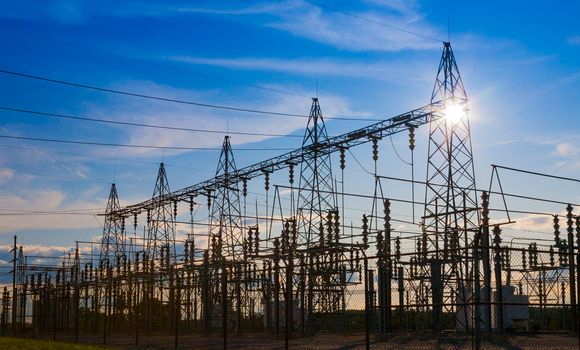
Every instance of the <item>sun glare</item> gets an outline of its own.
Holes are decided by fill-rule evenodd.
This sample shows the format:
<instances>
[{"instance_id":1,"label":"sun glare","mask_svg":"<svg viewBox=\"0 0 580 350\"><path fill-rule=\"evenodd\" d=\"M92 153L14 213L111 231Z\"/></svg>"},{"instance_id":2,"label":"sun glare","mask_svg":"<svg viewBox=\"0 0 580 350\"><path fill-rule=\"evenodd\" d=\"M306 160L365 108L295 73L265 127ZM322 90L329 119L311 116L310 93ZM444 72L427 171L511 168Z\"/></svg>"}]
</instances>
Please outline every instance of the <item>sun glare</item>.
<instances>
[{"instance_id":1,"label":"sun glare","mask_svg":"<svg viewBox=\"0 0 580 350\"><path fill-rule=\"evenodd\" d=\"M456 123L460 121L464 114L464 108L460 105L453 103L451 103L446 105L444 111L444 115L447 120L452 123Z\"/></svg>"}]
</instances>

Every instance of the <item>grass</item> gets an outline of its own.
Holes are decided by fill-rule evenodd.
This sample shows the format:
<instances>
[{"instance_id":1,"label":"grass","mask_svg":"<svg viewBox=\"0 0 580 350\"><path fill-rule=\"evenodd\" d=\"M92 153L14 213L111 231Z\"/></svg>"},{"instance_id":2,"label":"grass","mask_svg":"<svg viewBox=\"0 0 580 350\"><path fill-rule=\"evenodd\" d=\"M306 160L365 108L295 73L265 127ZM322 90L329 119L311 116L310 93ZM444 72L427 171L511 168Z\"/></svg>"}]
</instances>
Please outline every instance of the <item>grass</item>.
<instances>
[{"instance_id":1,"label":"grass","mask_svg":"<svg viewBox=\"0 0 580 350\"><path fill-rule=\"evenodd\" d=\"M101 346L73 344L69 343L44 340L27 339L17 338L8 338L0 337L0 349L5 350L98 350L106 349L111 350L115 348Z\"/></svg>"}]
</instances>

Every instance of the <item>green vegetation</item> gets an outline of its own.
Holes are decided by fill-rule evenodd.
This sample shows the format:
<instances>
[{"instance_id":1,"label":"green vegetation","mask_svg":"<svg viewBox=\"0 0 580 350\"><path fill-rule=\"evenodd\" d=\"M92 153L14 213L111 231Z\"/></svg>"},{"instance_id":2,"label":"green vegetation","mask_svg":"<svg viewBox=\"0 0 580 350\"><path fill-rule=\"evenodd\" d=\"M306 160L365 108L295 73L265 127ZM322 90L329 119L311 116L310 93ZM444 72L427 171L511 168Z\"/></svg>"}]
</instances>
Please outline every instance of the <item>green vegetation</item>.
<instances>
[{"instance_id":1,"label":"green vegetation","mask_svg":"<svg viewBox=\"0 0 580 350\"><path fill-rule=\"evenodd\" d=\"M45 340L26 339L16 338L8 338L0 337L0 349L5 350L92 350L115 349L110 347L74 344L61 342L56 342Z\"/></svg>"}]
</instances>

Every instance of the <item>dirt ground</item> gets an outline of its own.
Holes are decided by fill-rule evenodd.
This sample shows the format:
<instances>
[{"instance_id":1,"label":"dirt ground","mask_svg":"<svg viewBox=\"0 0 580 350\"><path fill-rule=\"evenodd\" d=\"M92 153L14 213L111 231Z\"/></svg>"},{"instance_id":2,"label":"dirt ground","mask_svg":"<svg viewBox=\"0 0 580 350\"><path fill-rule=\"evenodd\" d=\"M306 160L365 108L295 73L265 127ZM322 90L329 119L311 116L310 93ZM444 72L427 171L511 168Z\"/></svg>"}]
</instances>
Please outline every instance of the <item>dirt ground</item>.
<instances>
[{"instance_id":1,"label":"dirt ground","mask_svg":"<svg viewBox=\"0 0 580 350\"><path fill-rule=\"evenodd\" d=\"M223 339L220 335L204 336L179 335L177 341L178 347L174 348L175 338L170 335L145 335L141 334L139 338L139 346L135 345L135 336L121 335L108 336L106 340L107 345L126 350L147 349L224 349ZM374 335L370 335L370 349L474 349L473 339L467 336L443 335L437 338L430 334L420 333L404 333L381 338ZM512 335L494 336L490 338L482 337L481 349L491 350L502 349L514 350L535 349L580 349L578 337L565 334L524 334L522 335ZM288 345L290 349L365 349L365 333L355 334L323 334L306 337L295 337L289 340ZM228 349L285 349L285 340L283 334L277 336L261 334L249 334L245 335L234 335L228 336L226 345ZM103 344L103 337L94 335L82 335L78 338L80 343L91 344ZM74 342L74 337L70 335L57 335L56 340ZM49 334L44 338L52 338Z\"/></svg>"}]
</instances>

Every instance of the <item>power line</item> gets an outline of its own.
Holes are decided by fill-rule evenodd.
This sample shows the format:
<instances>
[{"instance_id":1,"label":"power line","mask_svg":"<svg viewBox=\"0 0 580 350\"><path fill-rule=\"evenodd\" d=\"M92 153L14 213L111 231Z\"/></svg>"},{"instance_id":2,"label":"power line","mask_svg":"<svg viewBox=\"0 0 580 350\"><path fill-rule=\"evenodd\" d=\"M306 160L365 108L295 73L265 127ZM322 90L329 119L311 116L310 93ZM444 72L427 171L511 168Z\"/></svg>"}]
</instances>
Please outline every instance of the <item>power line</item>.
<instances>
[{"instance_id":1,"label":"power line","mask_svg":"<svg viewBox=\"0 0 580 350\"><path fill-rule=\"evenodd\" d=\"M12 28L0 25L0 29L2 29L38 39L47 41L95 53L140 63L156 67L193 75L201 77L245 86L261 90L307 98L309 97L302 95L289 91L272 88L224 78L176 67L153 62L137 58L119 54L103 50L97 49L52 38L45 36L27 32Z\"/></svg>"},{"instance_id":2,"label":"power line","mask_svg":"<svg viewBox=\"0 0 580 350\"><path fill-rule=\"evenodd\" d=\"M101 208L87 208L85 209L74 209L58 210L54 210L50 211L51 213L70 212L74 212L99 211L103 209ZM36 211L35 211L20 209L0 208L0 211L20 212L25 213L35 213L40 211ZM48 212L46 211L41 211L42 212Z\"/></svg>"},{"instance_id":3,"label":"power line","mask_svg":"<svg viewBox=\"0 0 580 350\"><path fill-rule=\"evenodd\" d=\"M0 211L6 211L11 213L5 213L0 215L19 214L77 214L94 215L99 213L103 209L101 208L74 209L62 210L38 211L28 210L16 209L0 208Z\"/></svg>"},{"instance_id":4,"label":"power line","mask_svg":"<svg viewBox=\"0 0 580 350\"><path fill-rule=\"evenodd\" d=\"M80 176L76 178L69 178L44 174L33 173L20 171L21 170L11 169L13 168L0 167L0 170L11 170L18 174L19 175L26 175L35 177L39 177L56 180L62 181L83 182L91 182L101 184L108 183L105 181L100 181L87 178Z\"/></svg>"},{"instance_id":5,"label":"power line","mask_svg":"<svg viewBox=\"0 0 580 350\"><path fill-rule=\"evenodd\" d=\"M0 73L31 79L53 83L104 92L141 98L166 102L190 105L201 107L248 113L253 113L258 115L267 116L306 118L310 117L306 115L278 112L260 110L229 106L204 103L192 101L180 100L172 98L148 95L126 91L112 89L77 83L34 75L23 73L2 69L0 69ZM366 118L362 119L358 118L340 117L333 117L325 119L352 121L382 121L382 119L370 119Z\"/></svg>"},{"instance_id":6,"label":"power line","mask_svg":"<svg viewBox=\"0 0 580 350\"><path fill-rule=\"evenodd\" d=\"M207 147L194 147L172 146L160 146L142 145L122 144L112 143L96 142L71 140L40 138L29 137L10 135L0 135L0 138L46 142L72 144L91 145L96 146L119 147L154 149L181 150L192 150L215 151L219 151L223 148ZM236 148L235 151L288 151L293 149L283 148Z\"/></svg>"},{"instance_id":7,"label":"power line","mask_svg":"<svg viewBox=\"0 0 580 350\"><path fill-rule=\"evenodd\" d=\"M394 152L399 159L399 160L408 165L412 166L412 163L410 162L408 162L401 157L394 144L393 140L392 135L389 135L390 139L390 142L392 146L392 148Z\"/></svg>"},{"instance_id":8,"label":"power line","mask_svg":"<svg viewBox=\"0 0 580 350\"><path fill-rule=\"evenodd\" d=\"M373 176L375 175L367 169L362 164L357 158L354 154L350 149L347 149L347 150L351 155L355 161L363 171L370 175L374 175Z\"/></svg>"},{"instance_id":9,"label":"power line","mask_svg":"<svg viewBox=\"0 0 580 350\"><path fill-rule=\"evenodd\" d=\"M23 147L11 145L0 144L0 148L22 149L26 150L66 155L85 158L90 159L100 159L111 160L121 162L128 162L141 164L156 165L158 166L160 163L156 162L141 161L133 159L128 159L109 157L94 155L74 153L58 151L54 150L37 148ZM183 166L164 162L166 167L172 167L179 168L196 171L203 172L208 171L202 169Z\"/></svg>"},{"instance_id":10,"label":"power line","mask_svg":"<svg viewBox=\"0 0 580 350\"><path fill-rule=\"evenodd\" d=\"M578 179L566 177L559 176L550 174L537 172L526 170L519 169L510 167L492 164L491 165L492 167L517 172L544 177L552 178L553 179L564 180L574 182L580 182L580 180Z\"/></svg>"},{"instance_id":11,"label":"power line","mask_svg":"<svg viewBox=\"0 0 580 350\"><path fill-rule=\"evenodd\" d=\"M460 187L456 185L455 188L462 190L473 190L477 192L487 192L490 194L495 194L503 196L534 201L544 202L553 204L566 205L570 204L576 207L580 207L580 204L576 203L565 202L541 197L528 196L504 192L503 190L499 192L476 188L472 188ZM416 180L412 180L390 176L376 175L377 178L419 184L423 185L427 185L427 182ZM446 184L439 184L431 183L428 185L440 187L446 187L450 185Z\"/></svg>"},{"instance_id":12,"label":"power line","mask_svg":"<svg viewBox=\"0 0 580 350\"><path fill-rule=\"evenodd\" d=\"M318 7L322 8L348 16L370 23L408 34L413 35L441 43L443 40L432 37L392 25L381 22L367 18L345 11L316 2L308 0L303 0L306 2Z\"/></svg>"},{"instance_id":13,"label":"power line","mask_svg":"<svg viewBox=\"0 0 580 350\"><path fill-rule=\"evenodd\" d=\"M0 213L0 216L31 216L36 215L40 216L55 215L71 215L88 216L92 216L98 214L96 213L92 213L72 212L17 212L13 213Z\"/></svg>"},{"instance_id":14,"label":"power line","mask_svg":"<svg viewBox=\"0 0 580 350\"><path fill-rule=\"evenodd\" d=\"M303 136L297 135L293 135L269 133L260 133L233 131L227 131L204 129L188 128L139 123L119 121L105 119L86 117L76 116L61 114L28 110L16 108L4 107L0 106L0 111L7 111L30 114L41 116L84 121L103 123L110 124L141 127L160 129L182 131L219 134L230 134L235 135L256 136L279 137L287 137L300 138Z\"/></svg>"},{"instance_id":15,"label":"power line","mask_svg":"<svg viewBox=\"0 0 580 350\"><path fill-rule=\"evenodd\" d=\"M304 118L308 118L308 116L296 114L278 112L274 112L252 109L241 108L229 106L203 103L191 101L187 101L170 98L148 95L131 92L112 89L77 83L34 75L22 73L1 69L0 68L0 73L8 74L21 77L43 81L65 85L88 89L104 92L112 93L135 97L182 104L192 105L202 107L221 109L242 112L280 116L287 116Z\"/></svg>"}]
</instances>

